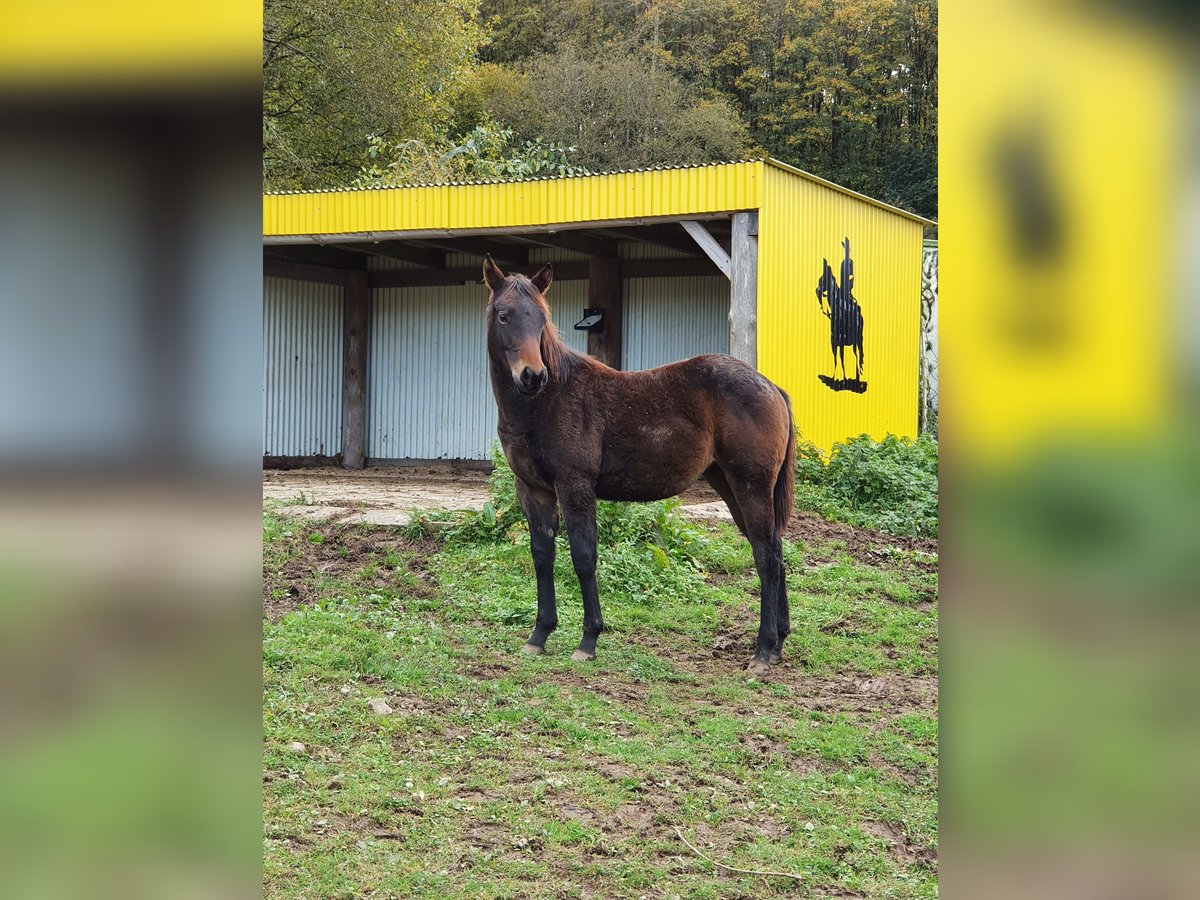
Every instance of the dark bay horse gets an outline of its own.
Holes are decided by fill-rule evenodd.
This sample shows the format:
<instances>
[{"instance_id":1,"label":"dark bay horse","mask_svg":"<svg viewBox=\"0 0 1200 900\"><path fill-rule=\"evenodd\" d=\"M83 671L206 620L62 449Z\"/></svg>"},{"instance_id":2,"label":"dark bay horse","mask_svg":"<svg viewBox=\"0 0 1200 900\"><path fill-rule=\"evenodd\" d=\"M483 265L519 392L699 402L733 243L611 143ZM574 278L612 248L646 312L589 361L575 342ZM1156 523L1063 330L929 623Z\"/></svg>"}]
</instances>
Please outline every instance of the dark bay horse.
<instances>
[{"instance_id":1,"label":"dark bay horse","mask_svg":"<svg viewBox=\"0 0 1200 900\"><path fill-rule=\"evenodd\" d=\"M572 658L577 661L594 659L597 639L603 628L596 581L596 500L649 501L675 496L703 476L724 499L739 529L750 540L761 583L761 613L757 644L747 671L760 675L779 660L790 626L780 537L793 505L795 436L788 396L747 364L725 355L708 355L639 372L616 371L567 347L557 335L544 296L553 278L549 264L532 277L504 274L488 255L482 269L490 294L487 310L487 337L491 381L499 412L498 431L503 450L516 477L516 490L528 522L538 590L538 613L525 652L540 654L557 623L554 577L555 539L560 527L559 508L567 528L573 565L581 585L584 612L582 641Z\"/></svg>"}]
</instances>

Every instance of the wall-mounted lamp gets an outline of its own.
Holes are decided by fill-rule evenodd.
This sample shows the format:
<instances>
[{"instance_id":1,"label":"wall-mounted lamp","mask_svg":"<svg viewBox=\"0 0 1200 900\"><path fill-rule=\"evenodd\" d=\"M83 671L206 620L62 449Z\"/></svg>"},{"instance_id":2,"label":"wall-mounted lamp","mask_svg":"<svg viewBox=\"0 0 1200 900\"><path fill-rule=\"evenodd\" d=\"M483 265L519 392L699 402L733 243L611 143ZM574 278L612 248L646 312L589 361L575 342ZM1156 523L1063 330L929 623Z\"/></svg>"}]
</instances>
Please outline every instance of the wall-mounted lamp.
<instances>
[{"instance_id":1,"label":"wall-mounted lamp","mask_svg":"<svg viewBox=\"0 0 1200 900\"><path fill-rule=\"evenodd\" d=\"M584 310L584 317L573 326L575 330L603 332L603 317L604 311L601 309L593 308Z\"/></svg>"}]
</instances>

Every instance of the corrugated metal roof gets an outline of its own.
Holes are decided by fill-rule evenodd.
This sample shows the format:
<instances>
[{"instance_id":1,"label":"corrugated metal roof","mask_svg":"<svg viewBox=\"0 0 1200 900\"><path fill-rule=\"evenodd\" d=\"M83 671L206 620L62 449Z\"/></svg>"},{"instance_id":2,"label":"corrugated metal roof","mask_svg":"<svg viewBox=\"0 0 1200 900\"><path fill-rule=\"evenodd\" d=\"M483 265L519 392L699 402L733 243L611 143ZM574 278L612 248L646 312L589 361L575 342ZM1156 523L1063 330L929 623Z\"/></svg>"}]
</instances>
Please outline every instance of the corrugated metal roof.
<instances>
[{"instance_id":1,"label":"corrugated metal roof","mask_svg":"<svg viewBox=\"0 0 1200 900\"><path fill-rule=\"evenodd\" d=\"M422 182L400 185L369 185L319 189L264 192L264 196L312 195L337 193L416 188L506 184L588 178L592 177L717 167L760 161L753 159L714 162L596 171L567 175L550 175L509 178L498 176L473 179Z\"/></svg>"},{"instance_id":2,"label":"corrugated metal roof","mask_svg":"<svg viewBox=\"0 0 1200 900\"><path fill-rule=\"evenodd\" d=\"M306 236L387 238L407 233L411 238L453 232L485 232L615 220L633 222L761 208L763 169L767 165L925 225L933 222L772 159L684 166L667 166L583 175L512 180L489 180L395 187L264 193L264 237L275 240Z\"/></svg>"}]
</instances>

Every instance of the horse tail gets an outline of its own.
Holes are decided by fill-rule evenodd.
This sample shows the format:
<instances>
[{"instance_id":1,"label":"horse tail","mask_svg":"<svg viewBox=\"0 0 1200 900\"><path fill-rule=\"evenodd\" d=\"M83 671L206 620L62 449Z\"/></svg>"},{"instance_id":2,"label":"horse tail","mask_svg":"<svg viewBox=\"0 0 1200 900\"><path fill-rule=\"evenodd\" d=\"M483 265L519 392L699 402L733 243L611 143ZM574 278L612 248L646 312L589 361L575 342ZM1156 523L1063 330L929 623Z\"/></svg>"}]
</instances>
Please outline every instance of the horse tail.
<instances>
[{"instance_id":1,"label":"horse tail","mask_svg":"<svg viewBox=\"0 0 1200 900\"><path fill-rule=\"evenodd\" d=\"M776 527L781 533L791 518L794 502L795 461L796 455L796 434L790 398L782 389L778 389L785 403L788 413L788 438L785 457L775 482L773 496L774 515Z\"/></svg>"}]
</instances>

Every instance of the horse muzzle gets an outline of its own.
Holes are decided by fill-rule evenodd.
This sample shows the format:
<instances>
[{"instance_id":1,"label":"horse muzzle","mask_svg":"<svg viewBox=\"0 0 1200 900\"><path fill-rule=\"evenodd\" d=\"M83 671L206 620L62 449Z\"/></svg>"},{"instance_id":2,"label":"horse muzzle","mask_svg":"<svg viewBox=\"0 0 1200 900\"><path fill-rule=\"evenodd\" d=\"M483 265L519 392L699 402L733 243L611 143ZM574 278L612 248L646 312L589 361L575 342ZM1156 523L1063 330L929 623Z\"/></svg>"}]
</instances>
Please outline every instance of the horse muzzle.
<instances>
[{"instance_id":1,"label":"horse muzzle","mask_svg":"<svg viewBox=\"0 0 1200 900\"><path fill-rule=\"evenodd\" d=\"M524 366L518 376L514 376L519 391L526 396L534 396L541 392L549 381L549 374L545 367L536 372L530 367Z\"/></svg>"}]
</instances>

